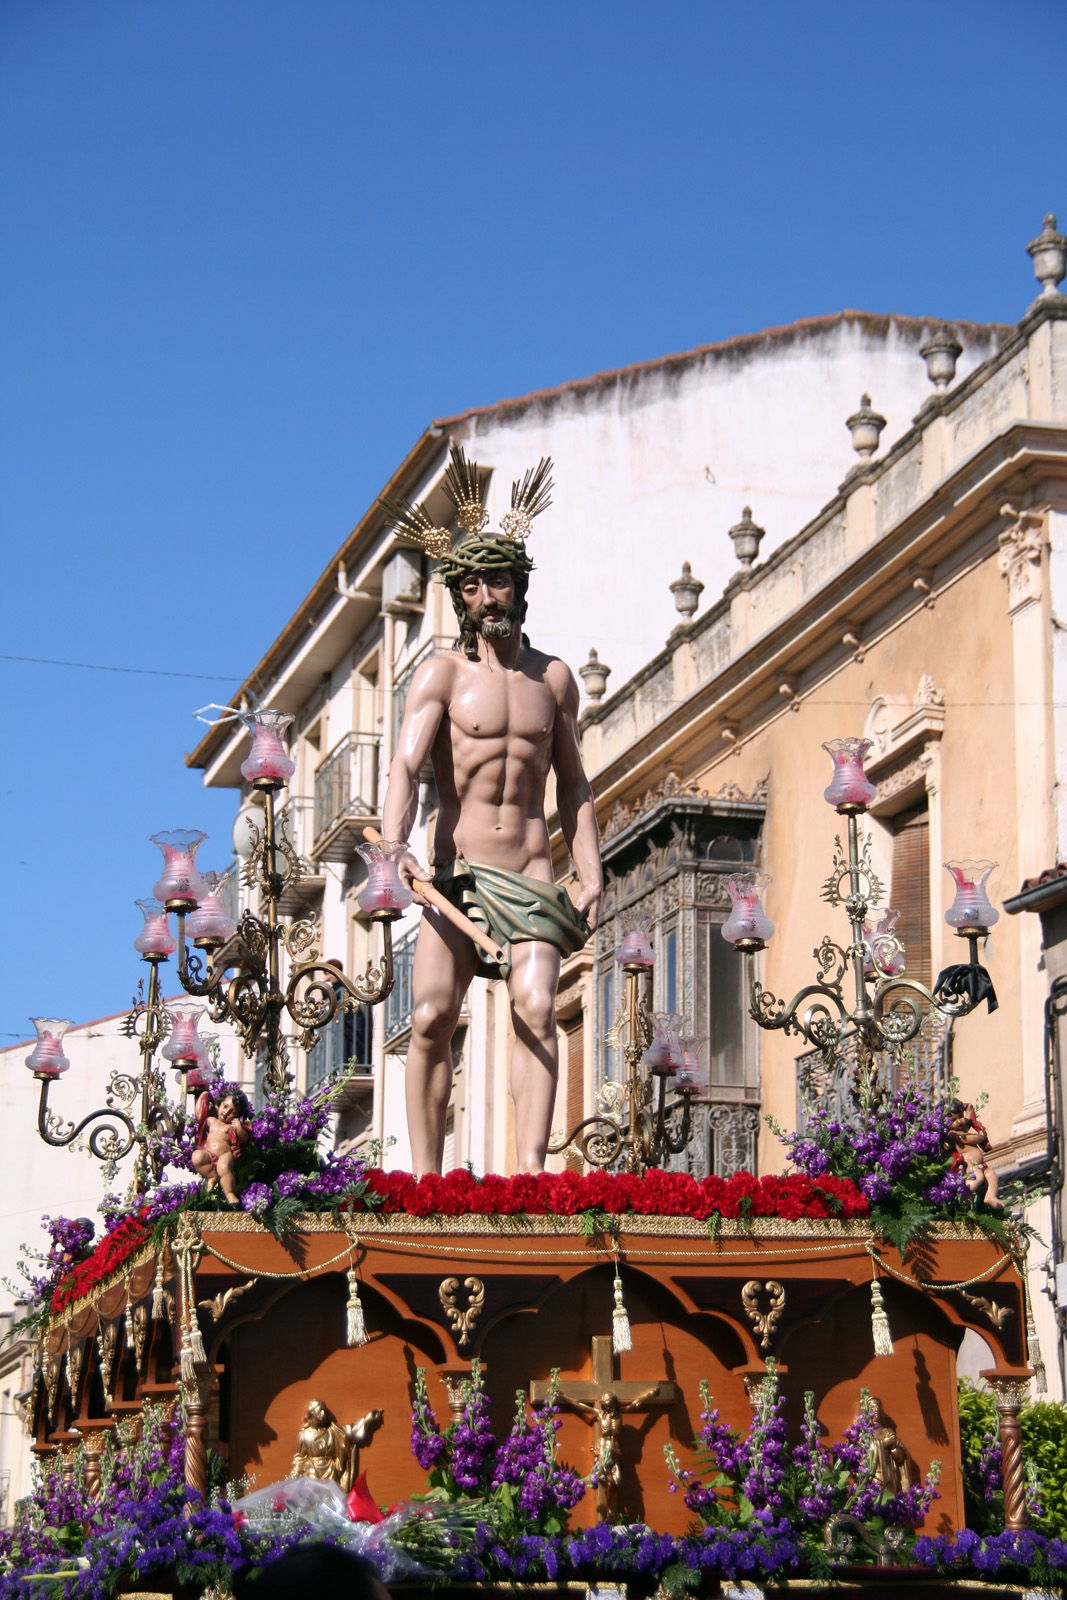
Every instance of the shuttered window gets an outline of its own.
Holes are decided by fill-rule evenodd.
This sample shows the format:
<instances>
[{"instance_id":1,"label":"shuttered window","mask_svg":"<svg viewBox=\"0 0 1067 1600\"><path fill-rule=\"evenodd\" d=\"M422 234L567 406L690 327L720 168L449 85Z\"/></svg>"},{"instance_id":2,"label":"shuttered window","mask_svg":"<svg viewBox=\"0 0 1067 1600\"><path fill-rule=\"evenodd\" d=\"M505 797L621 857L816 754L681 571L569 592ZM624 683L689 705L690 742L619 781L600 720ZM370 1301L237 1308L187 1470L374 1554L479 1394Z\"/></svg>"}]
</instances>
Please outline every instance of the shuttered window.
<instances>
[{"instance_id":1,"label":"shuttered window","mask_svg":"<svg viewBox=\"0 0 1067 1600\"><path fill-rule=\"evenodd\" d=\"M892 874L890 903L899 913L895 930L905 946L907 974L929 985L931 979L929 820L926 805L892 819L893 839Z\"/></svg>"}]
</instances>

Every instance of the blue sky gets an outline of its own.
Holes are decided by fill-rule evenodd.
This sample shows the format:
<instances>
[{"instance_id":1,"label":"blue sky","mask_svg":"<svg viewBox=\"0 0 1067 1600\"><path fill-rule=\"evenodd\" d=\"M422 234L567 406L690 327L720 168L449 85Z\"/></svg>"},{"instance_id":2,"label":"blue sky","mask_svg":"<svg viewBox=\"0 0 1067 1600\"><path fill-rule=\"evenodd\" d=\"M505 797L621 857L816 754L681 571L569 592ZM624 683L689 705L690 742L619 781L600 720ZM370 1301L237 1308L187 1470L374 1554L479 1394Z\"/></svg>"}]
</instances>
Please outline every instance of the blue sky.
<instances>
[{"instance_id":1,"label":"blue sky","mask_svg":"<svg viewBox=\"0 0 1067 1600\"><path fill-rule=\"evenodd\" d=\"M502 0L431 5L420 0L6 0L0 12L0 201L7 236L0 256L0 503L4 556L0 677L6 714L0 809L5 910L0 949L0 1044L27 1036L31 1013L88 1019L124 1009L138 976L135 898L150 891L159 854L146 838L160 827L201 826L215 837L200 853L205 866L224 862L233 804L182 766L199 733L192 709L231 696L430 418L600 370L843 307L1014 322L1036 292L1024 247L1051 208L1067 223L1062 96L1067 10L1059 0L902 0L874 9L847 4Z\"/></svg>"}]
</instances>

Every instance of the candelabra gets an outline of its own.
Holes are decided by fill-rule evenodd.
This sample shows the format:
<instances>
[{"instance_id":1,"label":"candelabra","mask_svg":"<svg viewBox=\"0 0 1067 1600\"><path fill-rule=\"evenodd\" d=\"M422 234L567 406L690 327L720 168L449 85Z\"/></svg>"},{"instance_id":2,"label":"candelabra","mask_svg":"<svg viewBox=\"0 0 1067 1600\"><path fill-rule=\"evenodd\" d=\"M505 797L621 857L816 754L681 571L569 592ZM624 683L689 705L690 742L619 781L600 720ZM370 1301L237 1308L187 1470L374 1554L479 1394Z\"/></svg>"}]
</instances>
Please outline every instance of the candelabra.
<instances>
[{"instance_id":1,"label":"candelabra","mask_svg":"<svg viewBox=\"0 0 1067 1600\"><path fill-rule=\"evenodd\" d=\"M634 924L627 929L614 955L624 975L625 985L621 1006L604 1042L621 1049L627 1067L622 1083L608 1081L598 1091L596 1112L578 1123L566 1136L550 1143L548 1152L556 1155L572 1148L590 1165L603 1168L620 1164L624 1171L638 1175L686 1149L690 1138L692 1098L707 1087L696 1058L694 1042L681 1037L674 1016L654 1016L649 1007L653 953L646 929ZM666 1104L669 1081L681 1095L681 1120L675 1132L669 1126L671 1108Z\"/></svg>"},{"instance_id":2,"label":"candelabra","mask_svg":"<svg viewBox=\"0 0 1067 1600\"><path fill-rule=\"evenodd\" d=\"M321 956L315 923L307 918L285 924L279 914L279 898L302 877L301 862L283 822L279 827L274 800L295 769L280 737L292 719L291 713L264 709L237 714L252 734L252 749L240 772L263 797L262 826L249 820L250 846L243 870L244 884L259 891L260 916L247 909L235 926L196 866L196 852L206 835L181 829L152 836L164 855L164 871L154 891L166 910L177 915L178 974L184 991L204 1001L213 1020L233 1022L248 1055L258 1055L265 1065L264 1086L268 1095L285 1096L292 1083L283 1031L283 1016L295 1023L297 1043L309 1051L340 1009L385 1000L394 983L391 925L411 899L385 857L371 863L370 879L359 904L383 930L384 949L380 961L370 960L364 973L350 980L337 962ZM282 979L283 954L288 963L288 978Z\"/></svg>"},{"instance_id":3,"label":"candelabra","mask_svg":"<svg viewBox=\"0 0 1067 1600\"><path fill-rule=\"evenodd\" d=\"M735 874L726 881L733 907L721 935L744 955L750 1014L761 1028L802 1035L832 1068L838 1061L846 1035L857 1039L857 1086L869 1094L878 1088L877 1055L898 1069L906 1046L918 1036L932 1013L949 1024L973 1010L984 998L992 1011L997 1001L988 974L978 961L978 943L1000 916L988 899L984 886L996 863L980 861L945 862L957 890L945 921L969 943L969 960L943 969L931 988L905 973L905 948L892 930L897 913L887 909L875 925L868 918L885 891L874 869L870 835L860 842L858 821L876 794L862 767L871 741L848 737L824 744L834 763L834 775L824 797L847 822L847 846L837 836L831 870L820 893L831 907L843 907L851 926L851 942L842 946L826 935L813 952L817 966L815 981L801 988L788 1004L763 987L756 974L756 957L775 931L761 905L761 893L771 879L753 870ZM856 1000L850 1008L844 992L850 972Z\"/></svg>"},{"instance_id":4,"label":"candelabra","mask_svg":"<svg viewBox=\"0 0 1067 1600\"><path fill-rule=\"evenodd\" d=\"M135 943L149 967L147 994L138 996L121 1029L127 1037L137 1039L142 1059L139 1074L112 1069L105 1094L106 1106L93 1111L76 1123L66 1121L48 1105L51 1084L71 1066L61 1044L70 1022L41 1018L33 1019L39 1038L26 1063L41 1084L38 1118L38 1134L50 1146L64 1148L85 1135L89 1153L102 1162L105 1181L113 1181L118 1163L137 1145L133 1182L134 1193L142 1194L159 1181L164 1164L159 1153L160 1138L179 1130L183 1110L169 1102L163 1073L155 1058L158 1046L172 1034L180 1038L182 1018L170 1014L161 1000L158 967L175 948L157 902L144 901L145 929ZM207 1064L206 1042L197 1038L195 1057L172 1062L182 1071L183 1089L197 1087L195 1067Z\"/></svg>"}]
</instances>

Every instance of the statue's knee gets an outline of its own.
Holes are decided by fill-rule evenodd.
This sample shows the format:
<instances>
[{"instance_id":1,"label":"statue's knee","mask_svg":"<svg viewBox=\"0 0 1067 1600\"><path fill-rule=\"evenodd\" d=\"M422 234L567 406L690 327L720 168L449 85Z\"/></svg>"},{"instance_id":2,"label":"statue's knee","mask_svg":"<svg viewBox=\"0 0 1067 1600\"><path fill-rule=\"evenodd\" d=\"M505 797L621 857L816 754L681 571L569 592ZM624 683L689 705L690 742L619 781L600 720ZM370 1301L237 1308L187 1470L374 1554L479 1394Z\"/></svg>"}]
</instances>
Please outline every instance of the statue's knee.
<instances>
[{"instance_id":1,"label":"statue's knee","mask_svg":"<svg viewBox=\"0 0 1067 1600\"><path fill-rule=\"evenodd\" d=\"M554 1038L556 1025L555 1006L555 993L540 989L531 989L513 997L514 1018L539 1039Z\"/></svg>"},{"instance_id":2,"label":"statue's knee","mask_svg":"<svg viewBox=\"0 0 1067 1600\"><path fill-rule=\"evenodd\" d=\"M433 1000L423 1000L415 1006L412 1016L412 1035L423 1044L446 1045L451 1038L458 1020L458 1007L447 1006Z\"/></svg>"}]
</instances>

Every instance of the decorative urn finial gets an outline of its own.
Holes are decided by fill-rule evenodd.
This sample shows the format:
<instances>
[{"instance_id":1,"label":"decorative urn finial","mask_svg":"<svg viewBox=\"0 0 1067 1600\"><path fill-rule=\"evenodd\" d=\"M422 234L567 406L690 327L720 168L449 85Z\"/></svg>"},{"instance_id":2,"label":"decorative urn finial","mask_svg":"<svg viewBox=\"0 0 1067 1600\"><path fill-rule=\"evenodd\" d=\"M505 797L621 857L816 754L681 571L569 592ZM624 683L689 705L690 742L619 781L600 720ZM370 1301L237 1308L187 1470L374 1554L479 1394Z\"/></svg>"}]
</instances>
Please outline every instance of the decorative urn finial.
<instances>
[{"instance_id":1,"label":"decorative urn finial","mask_svg":"<svg viewBox=\"0 0 1067 1600\"><path fill-rule=\"evenodd\" d=\"M1057 287L1067 273L1067 238L1058 232L1056 216L1051 212L1045 215L1043 232L1025 247L1032 258L1034 275L1042 286L1038 300L1064 297Z\"/></svg>"},{"instance_id":2,"label":"decorative urn finial","mask_svg":"<svg viewBox=\"0 0 1067 1600\"><path fill-rule=\"evenodd\" d=\"M701 594L705 586L700 580L693 578L690 562L684 561L681 576L668 586L674 598L676 608L685 620L689 620L696 612Z\"/></svg>"},{"instance_id":3,"label":"decorative urn finial","mask_svg":"<svg viewBox=\"0 0 1067 1600\"><path fill-rule=\"evenodd\" d=\"M949 324L941 323L919 348L919 354L925 362L928 376L938 392L944 392L954 380L957 361L962 353L962 346Z\"/></svg>"},{"instance_id":4,"label":"decorative urn finial","mask_svg":"<svg viewBox=\"0 0 1067 1600\"><path fill-rule=\"evenodd\" d=\"M590 648L589 657L586 663L577 669L583 682L588 699L595 703L602 699L606 689L608 677L613 669L600 661L596 648Z\"/></svg>"},{"instance_id":5,"label":"decorative urn finial","mask_svg":"<svg viewBox=\"0 0 1067 1600\"><path fill-rule=\"evenodd\" d=\"M864 461L870 459L878 449L881 431L886 427L886 418L872 409L870 395L865 393L861 395L860 408L845 421L851 433L853 448Z\"/></svg>"},{"instance_id":6,"label":"decorative urn finial","mask_svg":"<svg viewBox=\"0 0 1067 1600\"><path fill-rule=\"evenodd\" d=\"M760 543L765 535L765 530L753 521L750 506L744 506L741 521L729 528L728 533L734 545L735 553L741 568L746 569L751 568L758 555Z\"/></svg>"}]
</instances>

